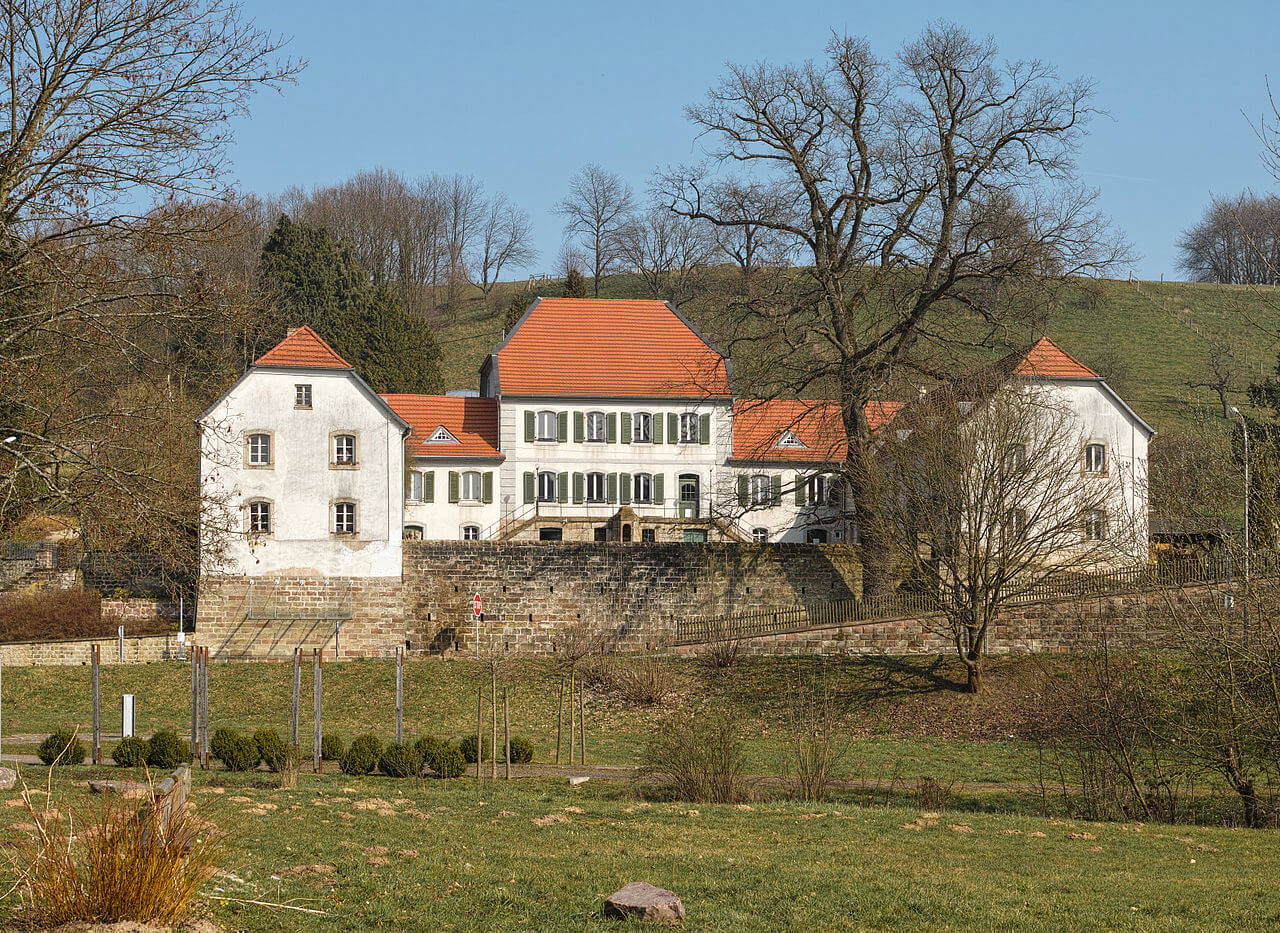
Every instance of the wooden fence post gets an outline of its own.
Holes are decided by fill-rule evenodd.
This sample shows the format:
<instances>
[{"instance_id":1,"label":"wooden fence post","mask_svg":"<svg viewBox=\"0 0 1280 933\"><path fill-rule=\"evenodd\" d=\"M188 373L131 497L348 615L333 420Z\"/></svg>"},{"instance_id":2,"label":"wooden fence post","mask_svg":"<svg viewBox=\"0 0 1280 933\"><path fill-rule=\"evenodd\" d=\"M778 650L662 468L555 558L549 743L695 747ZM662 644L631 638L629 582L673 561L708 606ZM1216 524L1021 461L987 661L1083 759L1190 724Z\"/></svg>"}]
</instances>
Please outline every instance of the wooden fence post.
<instances>
[{"instance_id":1,"label":"wooden fence post","mask_svg":"<svg viewBox=\"0 0 1280 933\"><path fill-rule=\"evenodd\" d=\"M483 755L482 732L483 718L482 714L483 698L483 684L477 686L477 716L476 739L476 777L479 781L482 777L481 767Z\"/></svg>"},{"instance_id":2,"label":"wooden fence post","mask_svg":"<svg viewBox=\"0 0 1280 933\"><path fill-rule=\"evenodd\" d=\"M568 701L570 725L570 731L568 747L569 755L569 765L572 766L574 762L574 751L576 742L575 721L575 670L571 667L569 676L568 693Z\"/></svg>"},{"instance_id":3,"label":"wooden fence post","mask_svg":"<svg viewBox=\"0 0 1280 933\"><path fill-rule=\"evenodd\" d=\"M496 678L496 661L491 661L491 779L497 779L497 701Z\"/></svg>"},{"instance_id":4,"label":"wooden fence post","mask_svg":"<svg viewBox=\"0 0 1280 933\"><path fill-rule=\"evenodd\" d=\"M395 720L396 742L403 743L402 717L403 713L403 648L397 647L396 652L396 686L395 709Z\"/></svg>"},{"instance_id":5,"label":"wooden fence post","mask_svg":"<svg viewBox=\"0 0 1280 933\"><path fill-rule=\"evenodd\" d=\"M322 655L320 649L313 649L313 766L316 773L321 773L322 719Z\"/></svg>"},{"instance_id":6,"label":"wooden fence post","mask_svg":"<svg viewBox=\"0 0 1280 933\"><path fill-rule=\"evenodd\" d=\"M585 722L584 701L584 685L580 680L578 697L579 703L579 729L580 751L580 764L586 766Z\"/></svg>"},{"instance_id":7,"label":"wooden fence post","mask_svg":"<svg viewBox=\"0 0 1280 933\"><path fill-rule=\"evenodd\" d=\"M201 700L200 707L201 729L201 759L202 767L207 770L209 766L210 748L210 712L209 689L209 672L210 648L207 646L202 649L201 678Z\"/></svg>"},{"instance_id":8,"label":"wooden fence post","mask_svg":"<svg viewBox=\"0 0 1280 933\"><path fill-rule=\"evenodd\" d=\"M503 693L504 715L504 736L505 758L505 780L511 780L511 762L509 709L508 688L504 687Z\"/></svg>"},{"instance_id":9,"label":"wooden fence post","mask_svg":"<svg viewBox=\"0 0 1280 933\"><path fill-rule=\"evenodd\" d=\"M91 682L92 704L92 763L96 765L102 764L101 738L100 679L100 645L94 644L91 649Z\"/></svg>"},{"instance_id":10,"label":"wooden fence post","mask_svg":"<svg viewBox=\"0 0 1280 933\"><path fill-rule=\"evenodd\" d=\"M192 759L195 760L199 754L198 741L199 681L198 675L200 647L191 645L191 709L190 750Z\"/></svg>"},{"instance_id":11,"label":"wooden fence post","mask_svg":"<svg viewBox=\"0 0 1280 933\"><path fill-rule=\"evenodd\" d=\"M556 735L557 741L555 755L555 764L559 766L561 757L562 735L563 715L565 692L565 682L563 674L560 679L559 688L559 696L557 716L557 731Z\"/></svg>"},{"instance_id":12,"label":"wooden fence post","mask_svg":"<svg viewBox=\"0 0 1280 933\"><path fill-rule=\"evenodd\" d=\"M301 648L296 648L294 653L293 664L292 696L291 713L291 734L290 743L295 747L299 745L300 698L301 678Z\"/></svg>"}]
</instances>

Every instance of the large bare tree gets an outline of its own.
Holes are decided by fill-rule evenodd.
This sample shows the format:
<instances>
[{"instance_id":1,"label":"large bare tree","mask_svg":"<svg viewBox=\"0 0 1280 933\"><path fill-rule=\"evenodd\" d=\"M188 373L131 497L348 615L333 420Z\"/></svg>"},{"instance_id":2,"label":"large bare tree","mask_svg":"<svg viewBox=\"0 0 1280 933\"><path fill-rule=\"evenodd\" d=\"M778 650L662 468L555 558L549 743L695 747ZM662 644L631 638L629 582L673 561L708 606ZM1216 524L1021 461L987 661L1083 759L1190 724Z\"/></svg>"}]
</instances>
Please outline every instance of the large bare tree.
<instances>
[{"instance_id":1,"label":"large bare tree","mask_svg":"<svg viewBox=\"0 0 1280 933\"><path fill-rule=\"evenodd\" d=\"M569 194L557 205L556 212L566 218L565 233L576 238L588 254L593 276L593 296L599 298L601 279L612 270L618 258L618 235L628 221L634 206L634 199L630 187L618 176L595 164L587 164L570 182Z\"/></svg>"},{"instance_id":2,"label":"large bare tree","mask_svg":"<svg viewBox=\"0 0 1280 933\"><path fill-rule=\"evenodd\" d=\"M678 306L701 293L706 285L709 266L715 254L716 244L708 225L674 214L661 206L653 206L627 222L617 233L617 252L620 260L640 277L651 297L670 301Z\"/></svg>"},{"instance_id":3,"label":"large bare tree","mask_svg":"<svg viewBox=\"0 0 1280 933\"><path fill-rule=\"evenodd\" d=\"M85 524L85 531L131 547L154 539L178 486L190 491L172 444L189 429L192 404L165 377L170 341L156 334L213 316L223 303L210 298L218 283L202 275L193 259L235 227L238 211L199 207L223 194L230 120L246 114L253 92L290 81L302 66L281 57L281 41L256 27L231 0L98 0L4 0L0 5L0 55L7 80L0 96L4 141L0 156L0 525L33 508L57 511ZM166 533L180 534L181 515L174 515Z\"/></svg>"},{"instance_id":4,"label":"large bare tree","mask_svg":"<svg viewBox=\"0 0 1280 933\"><path fill-rule=\"evenodd\" d=\"M1088 81L1063 81L1041 61L1002 61L993 42L974 38L958 26L931 26L890 63L875 56L866 40L834 35L821 63L737 66L687 114L709 144L710 164L669 170L662 186L674 212L732 230L756 226L801 243L807 266L782 279L786 290L733 305L741 335L772 350L758 394L837 399L849 450L842 468L856 524L873 529L875 502L866 484L874 442L865 407L904 367L918 363L947 340L985 344L1007 316L1051 281L1107 269L1122 256L1090 193L1074 179L1072 157L1091 111ZM862 534L871 594L888 589L889 542L870 529ZM758 216L746 215L727 194L747 182L769 190ZM746 179L725 172L729 165L749 173Z\"/></svg>"},{"instance_id":5,"label":"large bare tree","mask_svg":"<svg viewBox=\"0 0 1280 933\"><path fill-rule=\"evenodd\" d=\"M488 205L482 228L475 266L480 270L480 285L485 299L489 297L504 268L526 265L536 259L537 253L532 241L532 225L528 213L512 204L504 194L498 194Z\"/></svg>"}]
</instances>

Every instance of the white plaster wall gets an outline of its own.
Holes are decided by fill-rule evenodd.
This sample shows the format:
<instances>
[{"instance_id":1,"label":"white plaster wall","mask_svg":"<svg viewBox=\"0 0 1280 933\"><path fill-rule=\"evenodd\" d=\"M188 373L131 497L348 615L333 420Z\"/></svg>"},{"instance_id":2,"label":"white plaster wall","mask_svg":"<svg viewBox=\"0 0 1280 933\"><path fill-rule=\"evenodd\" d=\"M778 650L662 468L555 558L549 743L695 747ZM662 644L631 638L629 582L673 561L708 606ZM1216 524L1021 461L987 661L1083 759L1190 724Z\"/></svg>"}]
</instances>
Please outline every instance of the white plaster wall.
<instances>
[{"instance_id":1,"label":"white plaster wall","mask_svg":"<svg viewBox=\"0 0 1280 933\"><path fill-rule=\"evenodd\" d=\"M796 504L795 491L797 483L805 484L810 476L828 471L805 465L770 463L753 464L739 463L724 469L718 494L726 519L735 522L744 535L749 536L756 527L768 529L768 540L772 543L806 543L809 528L826 529L828 543L852 544L850 524L837 510L828 505L815 506L807 502L803 507ZM738 497L738 476L748 477L748 497L750 493L750 478L757 475L779 477L781 482L781 496L778 504L762 506L753 505L741 506Z\"/></svg>"},{"instance_id":2,"label":"white plaster wall","mask_svg":"<svg viewBox=\"0 0 1280 933\"><path fill-rule=\"evenodd\" d=\"M399 577L401 573L403 438L401 426L392 420L373 395L350 374L319 371L254 369L201 422L201 473L206 529L217 535L216 525L224 520L230 527L223 549L208 549L205 571L256 576L270 574ZM273 535L252 542L246 537L248 500L264 498L273 502ZM330 435L335 432L356 433L358 469L339 469L330 466ZM266 468L246 466L245 437L260 430L273 434L273 464ZM352 536L331 535L331 505L340 498L357 502L357 533ZM314 404L310 410L294 409L295 384L311 383Z\"/></svg>"},{"instance_id":3,"label":"white plaster wall","mask_svg":"<svg viewBox=\"0 0 1280 933\"><path fill-rule=\"evenodd\" d=\"M410 457L409 470L434 474L433 501L428 503L406 499L404 509L404 526L422 526L426 540L461 540L463 525L478 525L483 539L495 537L500 515L500 492L502 481L502 462L497 460L457 459L441 457ZM490 472L494 474L494 499L492 503L474 502L449 503L448 498L448 475L451 470L460 473L473 470L480 473ZM406 484L406 497L410 487Z\"/></svg>"}]
</instances>

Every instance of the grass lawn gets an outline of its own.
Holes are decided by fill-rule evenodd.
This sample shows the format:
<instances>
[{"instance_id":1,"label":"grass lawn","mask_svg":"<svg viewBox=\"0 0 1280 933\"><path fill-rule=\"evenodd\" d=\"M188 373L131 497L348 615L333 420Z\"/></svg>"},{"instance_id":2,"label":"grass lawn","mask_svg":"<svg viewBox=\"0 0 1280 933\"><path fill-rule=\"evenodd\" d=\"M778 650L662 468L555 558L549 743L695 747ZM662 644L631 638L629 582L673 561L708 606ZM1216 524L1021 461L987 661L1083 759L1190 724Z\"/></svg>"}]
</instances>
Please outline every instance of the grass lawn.
<instances>
[{"instance_id":1,"label":"grass lawn","mask_svg":"<svg viewBox=\"0 0 1280 933\"><path fill-rule=\"evenodd\" d=\"M548 781L493 783L303 775L293 790L271 789L261 776L196 774L196 801L202 815L236 836L226 872L210 889L227 897L285 903L325 911L324 916L217 901L213 919L229 929L298 930L389 928L583 930L621 927L600 914L603 898L626 882L644 879L682 895L692 929L1123 930L1258 929L1280 923L1280 889L1269 881L1280 854L1280 835L1266 831L1105 824L953 811L927 815L910 808L862 808L839 800L821 804L760 801L750 805L696 805L642 801L625 785L587 785L576 790ZM54 783L56 805L84 802L83 769L68 769ZM21 809L0 809L8 826L25 822ZM43 780L44 768L27 768L24 775L34 787Z\"/></svg>"},{"instance_id":2,"label":"grass lawn","mask_svg":"<svg viewBox=\"0 0 1280 933\"><path fill-rule=\"evenodd\" d=\"M1037 779L1036 745L1020 736L1033 713L1035 682L1046 673L1030 658L993 664L990 693L976 699L949 688L959 674L947 663L929 659L852 658L819 660L751 659L729 674L714 674L692 661L666 661L678 693L661 707L630 705L603 687L589 689L586 703L588 762L600 765L636 765L648 738L675 706L686 705L698 710L730 709L747 730L749 766L753 773L781 775L789 768L788 710L783 703L787 678L824 672L834 692L847 699L851 743L848 759L849 776L872 781L913 781L927 775L941 782L1029 783ZM408 660L405 667L404 723L407 738L430 734L456 739L475 730L476 686L488 687L488 669L469 661ZM92 717L88 667L6 669L3 680L3 719L5 735L43 734L67 722L87 731ZM231 663L210 667L210 718L213 726L227 725L246 731L271 727L288 736L292 672L289 663ZM371 731L386 740L394 737L394 663L361 660L324 664L323 728L347 739ZM190 724L190 668L173 662L102 668L103 730L118 735L120 694L137 694L137 728L143 736L166 726L185 734ZM513 732L531 738L537 762L551 761L555 745L558 680L545 663L521 659L502 666L500 684L511 689ZM311 670L303 666L301 742L308 755L311 742ZM5 751L30 751L30 745L9 741Z\"/></svg>"}]
</instances>

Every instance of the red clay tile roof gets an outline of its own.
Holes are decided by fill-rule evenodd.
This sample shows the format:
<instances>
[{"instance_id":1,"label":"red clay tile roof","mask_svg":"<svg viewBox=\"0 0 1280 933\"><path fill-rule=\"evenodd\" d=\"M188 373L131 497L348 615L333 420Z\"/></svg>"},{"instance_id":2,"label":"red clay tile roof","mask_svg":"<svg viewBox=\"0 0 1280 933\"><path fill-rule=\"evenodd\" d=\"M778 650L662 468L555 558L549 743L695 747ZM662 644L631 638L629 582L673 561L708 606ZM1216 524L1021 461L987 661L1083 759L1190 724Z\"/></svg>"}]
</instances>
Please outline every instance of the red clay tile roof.
<instances>
[{"instance_id":1,"label":"red clay tile roof","mask_svg":"<svg viewBox=\"0 0 1280 933\"><path fill-rule=\"evenodd\" d=\"M846 455L847 447L839 406L836 402L805 400L781 400L737 400L734 405L733 428L733 458L739 460L817 462L841 461ZM876 430L891 420L902 407L902 403L873 401L867 405L866 413L871 430ZM778 440L787 432L793 434L805 447L778 447Z\"/></svg>"},{"instance_id":2,"label":"red clay tile roof","mask_svg":"<svg viewBox=\"0 0 1280 933\"><path fill-rule=\"evenodd\" d=\"M1101 378L1097 373L1073 357L1048 338L1041 338L1027 351L1010 354L999 361L997 365L1000 369L1015 376L1049 378L1072 378L1095 379Z\"/></svg>"},{"instance_id":3,"label":"red clay tile roof","mask_svg":"<svg viewBox=\"0 0 1280 933\"><path fill-rule=\"evenodd\" d=\"M293 331L282 341L255 361L255 366L281 367L300 367L353 369L351 365L339 355L313 330L308 326L303 326Z\"/></svg>"},{"instance_id":4,"label":"red clay tile roof","mask_svg":"<svg viewBox=\"0 0 1280 933\"><path fill-rule=\"evenodd\" d=\"M726 397L730 391L726 361L662 301L648 300L540 298L529 314L497 352L500 393L512 395L577 397Z\"/></svg>"},{"instance_id":5,"label":"red clay tile roof","mask_svg":"<svg viewBox=\"0 0 1280 933\"><path fill-rule=\"evenodd\" d=\"M499 449L498 407L496 399L486 398L404 394L382 395L391 408L413 428L406 448L408 456L504 458ZM428 442L432 435L441 426L447 429L458 442Z\"/></svg>"}]
</instances>

